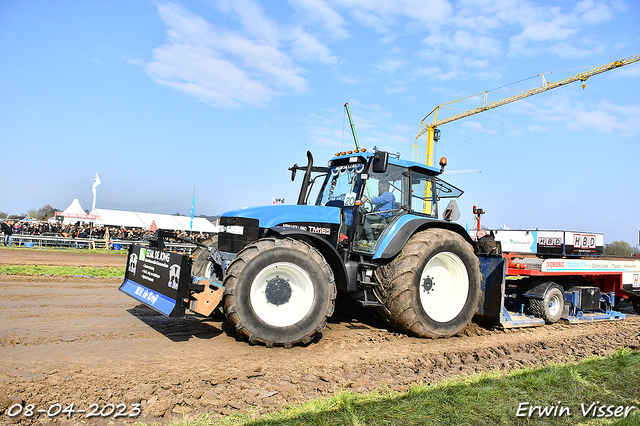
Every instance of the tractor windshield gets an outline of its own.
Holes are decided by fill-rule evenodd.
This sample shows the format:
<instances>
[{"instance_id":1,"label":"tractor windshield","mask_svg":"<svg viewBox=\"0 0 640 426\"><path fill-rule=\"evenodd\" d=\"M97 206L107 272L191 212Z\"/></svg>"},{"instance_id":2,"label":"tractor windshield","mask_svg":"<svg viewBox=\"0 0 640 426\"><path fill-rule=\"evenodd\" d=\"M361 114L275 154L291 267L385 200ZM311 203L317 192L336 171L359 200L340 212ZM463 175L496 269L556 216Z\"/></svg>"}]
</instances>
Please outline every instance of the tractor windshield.
<instances>
[{"instance_id":1,"label":"tractor windshield","mask_svg":"<svg viewBox=\"0 0 640 426\"><path fill-rule=\"evenodd\" d=\"M357 199L357 190L360 184L361 175L365 168L365 164L361 163L337 165L331 166L327 179L317 199L316 205L344 207L354 206Z\"/></svg>"}]
</instances>

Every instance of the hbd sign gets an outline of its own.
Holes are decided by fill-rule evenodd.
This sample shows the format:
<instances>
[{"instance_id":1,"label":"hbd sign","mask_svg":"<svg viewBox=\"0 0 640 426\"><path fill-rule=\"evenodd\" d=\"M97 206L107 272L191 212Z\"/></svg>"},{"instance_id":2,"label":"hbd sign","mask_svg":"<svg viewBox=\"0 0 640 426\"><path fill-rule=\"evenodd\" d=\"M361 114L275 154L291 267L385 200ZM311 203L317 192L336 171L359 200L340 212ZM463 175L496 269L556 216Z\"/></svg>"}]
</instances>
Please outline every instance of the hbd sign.
<instances>
[{"instance_id":1,"label":"hbd sign","mask_svg":"<svg viewBox=\"0 0 640 426\"><path fill-rule=\"evenodd\" d=\"M596 236L593 234L574 234L574 248L587 249L596 249Z\"/></svg>"},{"instance_id":2,"label":"hbd sign","mask_svg":"<svg viewBox=\"0 0 640 426\"><path fill-rule=\"evenodd\" d=\"M539 237L538 241L538 245L541 246L552 246L550 247L557 246L561 246L562 244L562 239L558 237Z\"/></svg>"},{"instance_id":3,"label":"hbd sign","mask_svg":"<svg viewBox=\"0 0 640 426\"><path fill-rule=\"evenodd\" d=\"M577 233L573 232L565 232L566 255L603 255L604 238L603 234L597 233L587 233L581 232Z\"/></svg>"}]
</instances>

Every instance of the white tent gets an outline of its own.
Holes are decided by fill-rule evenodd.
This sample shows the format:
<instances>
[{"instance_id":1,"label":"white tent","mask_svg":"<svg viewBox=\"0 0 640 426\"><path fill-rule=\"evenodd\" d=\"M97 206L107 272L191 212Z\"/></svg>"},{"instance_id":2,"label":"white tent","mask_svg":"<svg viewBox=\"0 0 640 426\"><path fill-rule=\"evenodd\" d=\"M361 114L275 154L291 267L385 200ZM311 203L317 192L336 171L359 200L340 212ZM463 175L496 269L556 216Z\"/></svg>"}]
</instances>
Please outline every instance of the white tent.
<instances>
[{"instance_id":1,"label":"white tent","mask_svg":"<svg viewBox=\"0 0 640 426\"><path fill-rule=\"evenodd\" d=\"M79 203L78 199L74 199L72 203L62 212L56 212L56 218L63 217L63 224L70 224L78 222L90 222L97 218L96 216L91 214L90 215L86 214Z\"/></svg>"},{"instance_id":2,"label":"white tent","mask_svg":"<svg viewBox=\"0 0 640 426\"><path fill-rule=\"evenodd\" d=\"M95 221L96 225L116 226L125 227L132 227L148 229L154 220L158 229L181 231L190 231L190 217L168 215L162 214L137 212L103 209L96 209L90 213L99 216ZM214 225L206 219L194 217L193 222L193 232L205 232L209 233L218 231L218 227Z\"/></svg>"},{"instance_id":3,"label":"white tent","mask_svg":"<svg viewBox=\"0 0 640 426\"><path fill-rule=\"evenodd\" d=\"M148 229L154 220L158 229L178 231L188 231L213 233L218 232L218 227L212 224L209 220L202 218L194 217L192 230L190 227L190 217L150 213L103 209L94 209L90 214L86 214L79 203L78 199L74 199L72 203L62 212L56 212L56 219L63 217L63 224L72 224L78 221L87 223L92 222L96 225L139 228Z\"/></svg>"}]
</instances>

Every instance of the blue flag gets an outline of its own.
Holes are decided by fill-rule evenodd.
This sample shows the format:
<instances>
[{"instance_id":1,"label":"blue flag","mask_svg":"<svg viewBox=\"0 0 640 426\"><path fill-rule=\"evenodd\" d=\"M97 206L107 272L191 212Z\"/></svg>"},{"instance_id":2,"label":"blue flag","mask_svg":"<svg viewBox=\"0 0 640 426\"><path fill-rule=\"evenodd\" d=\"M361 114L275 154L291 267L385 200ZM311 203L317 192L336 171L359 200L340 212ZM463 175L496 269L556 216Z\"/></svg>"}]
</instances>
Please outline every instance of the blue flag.
<instances>
[{"instance_id":1,"label":"blue flag","mask_svg":"<svg viewBox=\"0 0 640 426\"><path fill-rule=\"evenodd\" d=\"M192 231L193 227L194 210L195 196L195 185L192 199L191 214L190 227L190 231Z\"/></svg>"}]
</instances>

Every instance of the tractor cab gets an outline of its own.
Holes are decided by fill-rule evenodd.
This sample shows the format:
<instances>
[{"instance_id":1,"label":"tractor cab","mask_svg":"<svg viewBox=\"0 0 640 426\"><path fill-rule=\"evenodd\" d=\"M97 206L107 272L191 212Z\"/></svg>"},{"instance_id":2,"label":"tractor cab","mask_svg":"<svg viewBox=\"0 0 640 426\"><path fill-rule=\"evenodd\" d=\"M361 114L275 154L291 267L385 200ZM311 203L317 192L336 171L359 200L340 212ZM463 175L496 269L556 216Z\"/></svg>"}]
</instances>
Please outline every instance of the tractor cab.
<instances>
[{"instance_id":1,"label":"tractor cab","mask_svg":"<svg viewBox=\"0 0 640 426\"><path fill-rule=\"evenodd\" d=\"M411 161L401 160L400 156L379 151L371 153L361 150L345 153L339 153L329 161L324 182L314 205L340 207L342 217L338 244L344 247L349 245L352 251L370 254L374 253L379 243L392 224L401 216L409 214L433 218L438 218L437 201L441 198L455 198L462 194L461 190L437 178L442 170Z\"/></svg>"}]
</instances>

